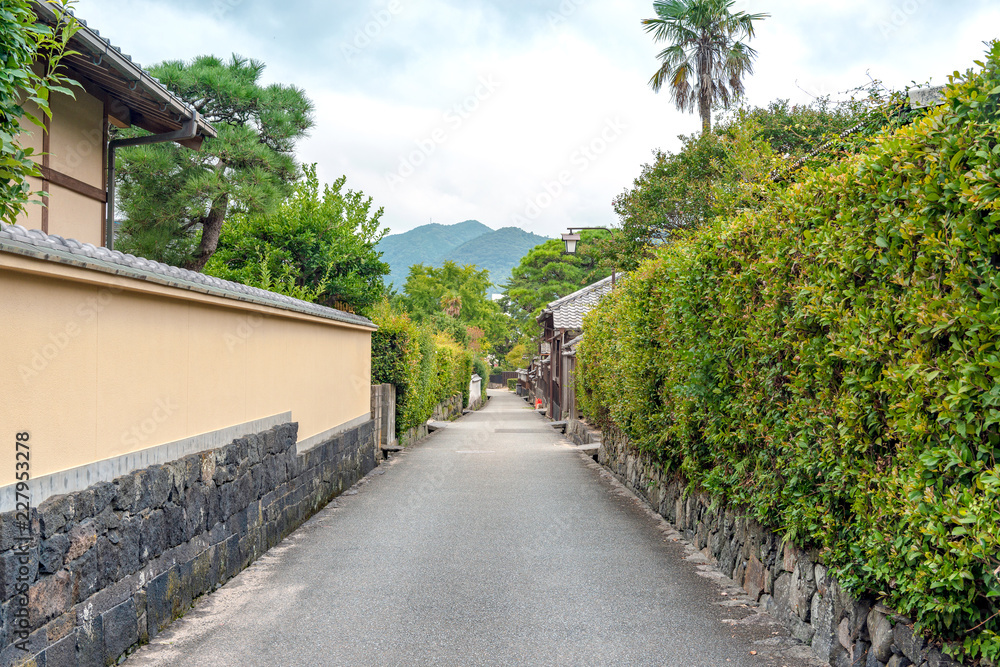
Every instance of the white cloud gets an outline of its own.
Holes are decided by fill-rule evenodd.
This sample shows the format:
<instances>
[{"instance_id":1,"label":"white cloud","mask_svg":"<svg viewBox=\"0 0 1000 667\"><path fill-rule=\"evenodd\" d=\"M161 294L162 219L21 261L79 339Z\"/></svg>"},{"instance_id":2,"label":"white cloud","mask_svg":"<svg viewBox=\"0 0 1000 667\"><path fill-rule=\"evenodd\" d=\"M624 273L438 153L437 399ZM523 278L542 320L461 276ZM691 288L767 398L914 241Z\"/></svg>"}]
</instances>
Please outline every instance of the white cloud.
<instances>
[{"instance_id":1,"label":"white cloud","mask_svg":"<svg viewBox=\"0 0 1000 667\"><path fill-rule=\"evenodd\" d=\"M302 87L316 104L316 128L300 145L299 158L318 163L321 177L328 182L346 173L349 187L362 190L386 209L385 221L396 232L433 220L448 223L474 218L497 228L518 220L530 231L554 236L568 226L613 223L612 199L632 182L655 148L677 149L677 135L698 131L698 118L676 112L666 92L656 95L647 86L659 48L643 30L639 20L654 14L650 0L609 3L592 0L467 0L378 0L367 2L293 0L283 3L253 3L246 0L80 0L78 13L142 63L236 52L267 63L266 79ZM869 74L897 87L932 77L941 83L952 70L969 68L1000 21L1000 12L986 0L969 0L959 9L944 0L738 0L736 10L770 13L752 44L760 52L755 75L746 82L749 101L762 105L777 97L803 101L866 84ZM409 162L413 173L393 185L385 175L399 172ZM533 219L524 216L531 203L548 202ZM494 91L476 96L490 76L497 83ZM609 122L625 126L612 137L607 128ZM604 148L587 158L580 147Z\"/></svg>"}]
</instances>

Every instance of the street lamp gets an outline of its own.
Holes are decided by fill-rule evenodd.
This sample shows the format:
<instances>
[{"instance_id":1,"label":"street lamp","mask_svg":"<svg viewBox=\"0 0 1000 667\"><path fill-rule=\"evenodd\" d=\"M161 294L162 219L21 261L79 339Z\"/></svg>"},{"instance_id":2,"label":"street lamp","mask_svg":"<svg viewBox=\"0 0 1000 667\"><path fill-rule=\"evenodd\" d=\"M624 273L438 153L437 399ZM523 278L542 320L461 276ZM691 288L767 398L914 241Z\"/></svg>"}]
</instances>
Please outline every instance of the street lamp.
<instances>
[{"instance_id":1,"label":"street lamp","mask_svg":"<svg viewBox=\"0 0 1000 667\"><path fill-rule=\"evenodd\" d=\"M576 250L576 246L581 237L579 233L569 233L562 234L562 239L565 245L565 254L575 254Z\"/></svg>"},{"instance_id":2,"label":"street lamp","mask_svg":"<svg viewBox=\"0 0 1000 667\"><path fill-rule=\"evenodd\" d=\"M605 227L583 227L581 228L569 228L568 233L562 234L562 239L565 245L565 249L564 254L575 254L577 245L581 238L579 231L584 230L596 230L611 231ZM615 286L617 270L613 267L612 274L612 286Z\"/></svg>"},{"instance_id":3,"label":"street lamp","mask_svg":"<svg viewBox=\"0 0 1000 667\"><path fill-rule=\"evenodd\" d=\"M569 228L568 233L562 234L562 239L565 245L565 254L575 254L577 243L582 239L578 232L582 230L596 230L611 231L605 227L583 227L581 228Z\"/></svg>"}]
</instances>

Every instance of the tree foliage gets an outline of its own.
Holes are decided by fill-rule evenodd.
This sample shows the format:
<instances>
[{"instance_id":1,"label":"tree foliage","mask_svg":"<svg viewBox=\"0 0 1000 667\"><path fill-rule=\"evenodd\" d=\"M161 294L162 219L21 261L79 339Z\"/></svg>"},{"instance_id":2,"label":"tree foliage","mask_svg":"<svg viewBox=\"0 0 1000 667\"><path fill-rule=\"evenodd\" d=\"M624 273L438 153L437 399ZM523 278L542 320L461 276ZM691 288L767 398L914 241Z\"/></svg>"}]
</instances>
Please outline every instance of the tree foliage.
<instances>
[{"instance_id":1,"label":"tree foliage","mask_svg":"<svg viewBox=\"0 0 1000 667\"><path fill-rule=\"evenodd\" d=\"M74 96L73 88L80 85L65 75L60 66L61 59L68 53L68 42L79 29L79 24L70 12L72 0L50 1L59 17L55 27L37 22L31 3L26 0L6 0L0 8L0 220L13 224L32 196L27 177L41 178L41 174L33 150L22 145L23 131L22 119L44 131L43 116L51 118L49 99L54 92Z\"/></svg>"},{"instance_id":2,"label":"tree foliage","mask_svg":"<svg viewBox=\"0 0 1000 667\"><path fill-rule=\"evenodd\" d=\"M660 249L589 315L578 355L583 371L583 403L590 418L614 421L634 441L698 487L750 510L757 519L795 541L817 548L843 584L858 594L875 595L948 644L954 654L1000 661L1000 469L1000 277L1000 148L1000 45L994 43L982 71L953 77L943 103L908 126L883 131L868 145L825 168L804 170L797 182L762 204L716 220L700 231Z\"/></svg>"},{"instance_id":3,"label":"tree foliage","mask_svg":"<svg viewBox=\"0 0 1000 667\"><path fill-rule=\"evenodd\" d=\"M254 215L269 213L290 194L299 173L293 154L295 144L312 126L312 105L303 92L293 86L259 83L265 67L261 62L233 55L227 62L213 56L200 56L191 62L167 61L148 70L213 124L219 137L206 139L200 152L189 150L174 143L132 147L121 150L118 175L120 197L119 208L124 215L117 247L123 251L200 271L216 250L225 220L231 211ZM121 136L143 134L141 130L127 130Z\"/></svg>"},{"instance_id":4,"label":"tree foliage","mask_svg":"<svg viewBox=\"0 0 1000 667\"><path fill-rule=\"evenodd\" d=\"M711 131L711 106L718 104L727 109L744 93L742 79L753 72L752 62L757 53L742 40L754 37L754 23L770 15L761 13L730 12L736 0L656 0L653 4L657 17L642 20L646 31L652 33L655 42L665 41L671 43L658 54L661 65L649 82L655 92L667 85L678 110L692 112L697 108L702 121L703 133Z\"/></svg>"},{"instance_id":5,"label":"tree foliage","mask_svg":"<svg viewBox=\"0 0 1000 667\"><path fill-rule=\"evenodd\" d=\"M682 137L682 147L676 154L655 150L653 162L646 164L632 186L617 197L613 204L620 221L612 239L605 243L606 261L626 270L633 270L653 249L721 217L734 215L741 210L758 208L784 190L795 179L795 171L805 166L820 167L833 163L868 146L873 136L886 129L908 122L911 114L902 111L901 94L883 92L877 83L868 88L855 90L850 98L837 104L824 97L808 105L792 105L782 99L762 108L739 108L724 117L712 132Z\"/></svg>"},{"instance_id":6,"label":"tree foliage","mask_svg":"<svg viewBox=\"0 0 1000 667\"><path fill-rule=\"evenodd\" d=\"M262 214L236 213L223 228L218 249L204 269L208 274L334 307L363 312L381 298L384 291L382 277L390 271L374 247L388 231L379 227L383 209L372 211L372 199L352 190L344 191L346 176L320 191L316 165L304 167L304 177L296 183L292 194L271 212Z\"/></svg>"},{"instance_id":7,"label":"tree foliage","mask_svg":"<svg viewBox=\"0 0 1000 667\"><path fill-rule=\"evenodd\" d=\"M474 328L481 330L483 351L501 355L506 353L510 346L510 324L498 304L491 300L491 282L488 271L471 265L460 266L451 261L447 261L439 268L418 264L411 267L401 302L414 320L421 323L433 324L436 329L448 333L453 339L465 344L470 344L469 329Z\"/></svg>"},{"instance_id":8,"label":"tree foliage","mask_svg":"<svg viewBox=\"0 0 1000 667\"><path fill-rule=\"evenodd\" d=\"M470 352L445 333L434 331L430 326L417 324L402 309L383 300L373 308L372 319L380 328L372 334L372 383L390 383L396 386L396 431L398 436L428 420L437 404L460 393L467 404L474 359Z\"/></svg>"}]
</instances>

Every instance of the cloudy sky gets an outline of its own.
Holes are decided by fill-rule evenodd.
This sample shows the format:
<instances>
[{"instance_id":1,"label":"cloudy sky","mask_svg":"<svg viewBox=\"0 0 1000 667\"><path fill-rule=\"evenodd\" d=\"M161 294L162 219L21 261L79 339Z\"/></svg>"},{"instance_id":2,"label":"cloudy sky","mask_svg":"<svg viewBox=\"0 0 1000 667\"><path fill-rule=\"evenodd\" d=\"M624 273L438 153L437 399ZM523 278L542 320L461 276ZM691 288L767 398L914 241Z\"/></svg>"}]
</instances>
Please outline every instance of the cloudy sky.
<instances>
[{"instance_id":1,"label":"cloudy sky","mask_svg":"<svg viewBox=\"0 0 1000 667\"><path fill-rule=\"evenodd\" d=\"M328 182L346 173L349 187L371 194L393 233L433 221L448 224L474 218L494 228L512 225L552 237L569 227L615 224L611 200L631 184L654 149L676 150L679 135L698 131L698 117L677 113L666 93L654 94L648 86L659 48L642 29L640 20L654 15L651 0L225 0L79 0L77 13L142 65L206 54L239 54L266 62L266 81L293 84L305 90L316 106L314 131L299 146L300 161L318 163L321 178ZM899 88L914 81L944 83L950 73L971 67L984 53L983 41L1000 36L1000 4L994 0L737 0L735 10L769 13L751 44L760 52L754 75L746 81L748 103L760 105L781 97L800 102L864 85L872 77Z\"/></svg>"}]
</instances>

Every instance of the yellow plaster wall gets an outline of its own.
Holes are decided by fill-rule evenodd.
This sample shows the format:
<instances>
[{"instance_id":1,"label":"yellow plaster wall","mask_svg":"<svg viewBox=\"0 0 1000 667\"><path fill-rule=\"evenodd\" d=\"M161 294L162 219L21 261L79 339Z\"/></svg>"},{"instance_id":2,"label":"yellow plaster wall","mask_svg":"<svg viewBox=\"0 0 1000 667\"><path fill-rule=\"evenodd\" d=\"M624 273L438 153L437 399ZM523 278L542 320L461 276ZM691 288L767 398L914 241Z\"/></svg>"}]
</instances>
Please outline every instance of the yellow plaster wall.
<instances>
[{"instance_id":1,"label":"yellow plaster wall","mask_svg":"<svg viewBox=\"0 0 1000 667\"><path fill-rule=\"evenodd\" d=\"M52 119L50 134L50 164L51 168L100 189L104 187L103 163L104 109L103 102L77 88L74 100L65 95L54 94L51 101Z\"/></svg>"},{"instance_id":2,"label":"yellow plaster wall","mask_svg":"<svg viewBox=\"0 0 1000 667\"><path fill-rule=\"evenodd\" d=\"M75 89L75 100L65 95L53 95L50 105L52 113L49 134L49 168L104 191L104 127L105 119L103 102L81 90ZM50 184L48 233L103 246L104 204L54 184ZM21 125L26 133L21 135L22 145L32 147L39 156L42 151L42 129L21 118ZM41 206L29 203L25 213L19 217L18 223L30 229L42 229ZM29 179L33 192L41 189L41 182L36 179Z\"/></svg>"},{"instance_id":3,"label":"yellow plaster wall","mask_svg":"<svg viewBox=\"0 0 1000 667\"><path fill-rule=\"evenodd\" d=\"M49 233L98 246L104 245L103 222L104 204L54 184L49 184Z\"/></svg>"},{"instance_id":4,"label":"yellow plaster wall","mask_svg":"<svg viewBox=\"0 0 1000 667\"><path fill-rule=\"evenodd\" d=\"M5 407L0 413L0 436L10 441L18 431L31 432L31 476L36 477L288 411L299 424L299 438L304 439L370 413L370 331L317 318L71 267L0 252L0 382ZM0 486L14 482L13 458L7 466L0 464Z\"/></svg>"}]
</instances>

